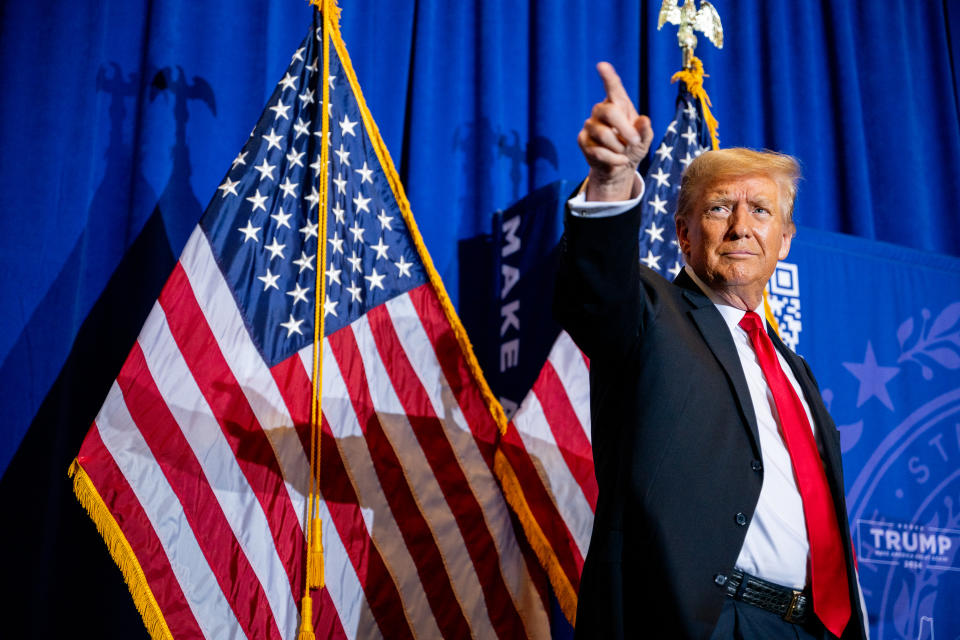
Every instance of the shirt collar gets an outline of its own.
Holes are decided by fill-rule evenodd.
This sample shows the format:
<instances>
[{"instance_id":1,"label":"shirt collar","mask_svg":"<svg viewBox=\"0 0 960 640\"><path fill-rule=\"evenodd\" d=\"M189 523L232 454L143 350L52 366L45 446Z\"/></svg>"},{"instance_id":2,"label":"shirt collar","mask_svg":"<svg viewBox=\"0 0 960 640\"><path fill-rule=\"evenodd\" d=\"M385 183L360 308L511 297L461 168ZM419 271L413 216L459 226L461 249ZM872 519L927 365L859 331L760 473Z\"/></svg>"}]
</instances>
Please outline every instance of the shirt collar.
<instances>
[{"instance_id":1,"label":"shirt collar","mask_svg":"<svg viewBox=\"0 0 960 640\"><path fill-rule=\"evenodd\" d=\"M712 302L721 314L729 329L732 332L739 329L739 323L746 313L743 310L730 305L725 301L714 291L700 279L694 271L689 265L685 265L684 270L690 277L697 286ZM754 311L761 319L764 325L764 330L768 329L763 306L764 308L763 299Z\"/></svg>"}]
</instances>

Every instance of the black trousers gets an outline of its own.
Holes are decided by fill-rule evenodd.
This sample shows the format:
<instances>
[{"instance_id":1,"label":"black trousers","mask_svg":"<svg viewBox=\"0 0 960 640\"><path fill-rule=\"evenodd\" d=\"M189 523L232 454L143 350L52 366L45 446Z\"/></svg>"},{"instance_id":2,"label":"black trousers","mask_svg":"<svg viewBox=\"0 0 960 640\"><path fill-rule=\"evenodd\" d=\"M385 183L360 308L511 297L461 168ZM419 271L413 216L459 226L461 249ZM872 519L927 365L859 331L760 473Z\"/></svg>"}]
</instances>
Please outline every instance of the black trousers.
<instances>
[{"instance_id":1,"label":"black trousers","mask_svg":"<svg viewBox=\"0 0 960 640\"><path fill-rule=\"evenodd\" d=\"M804 625L794 624L786 621L776 614L746 603L727 598L710 640L835 640L835 636L824 628L814 614Z\"/></svg>"}]
</instances>

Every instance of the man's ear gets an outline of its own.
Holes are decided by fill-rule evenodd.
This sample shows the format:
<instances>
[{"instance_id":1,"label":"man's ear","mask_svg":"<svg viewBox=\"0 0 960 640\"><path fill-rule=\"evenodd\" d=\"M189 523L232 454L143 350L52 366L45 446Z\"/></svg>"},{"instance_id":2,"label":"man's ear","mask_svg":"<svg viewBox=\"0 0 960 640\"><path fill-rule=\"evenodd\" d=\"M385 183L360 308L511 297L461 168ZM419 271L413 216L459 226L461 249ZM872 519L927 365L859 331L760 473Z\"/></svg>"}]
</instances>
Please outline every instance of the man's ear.
<instances>
[{"instance_id":1,"label":"man's ear","mask_svg":"<svg viewBox=\"0 0 960 640\"><path fill-rule=\"evenodd\" d=\"M782 240L778 258L780 260L784 260L788 255L791 245L793 234L792 232L782 232Z\"/></svg>"},{"instance_id":2,"label":"man's ear","mask_svg":"<svg viewBox=\"0 0 960 640\"><path fill-rule=\"evenodd\" d=\"M684 257L688 255L689 240L688 227L685 218L675 215L675 221L676 233L678 241L678 245Z\"/></svg>"}]
</instances>

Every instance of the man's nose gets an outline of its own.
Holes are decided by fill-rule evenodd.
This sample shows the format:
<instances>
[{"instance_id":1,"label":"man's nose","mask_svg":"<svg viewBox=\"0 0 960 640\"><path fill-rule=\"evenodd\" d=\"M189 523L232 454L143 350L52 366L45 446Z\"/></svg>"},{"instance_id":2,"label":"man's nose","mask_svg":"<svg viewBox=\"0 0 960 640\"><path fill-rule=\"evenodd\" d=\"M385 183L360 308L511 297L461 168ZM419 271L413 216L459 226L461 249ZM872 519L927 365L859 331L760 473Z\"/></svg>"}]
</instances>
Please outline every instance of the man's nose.
<instances>
[{"instance_id":1,"label":"man's nose","mask_svg":"<svg viewBox=\"0 0 960 640\"><path fill-rule=\"evenodd\" d=\"M749 221L749 205L743 201L734 206L728 219L728 235L734 238L740 238L749 235L750 230Z\"/></svg>"}]
</instances>

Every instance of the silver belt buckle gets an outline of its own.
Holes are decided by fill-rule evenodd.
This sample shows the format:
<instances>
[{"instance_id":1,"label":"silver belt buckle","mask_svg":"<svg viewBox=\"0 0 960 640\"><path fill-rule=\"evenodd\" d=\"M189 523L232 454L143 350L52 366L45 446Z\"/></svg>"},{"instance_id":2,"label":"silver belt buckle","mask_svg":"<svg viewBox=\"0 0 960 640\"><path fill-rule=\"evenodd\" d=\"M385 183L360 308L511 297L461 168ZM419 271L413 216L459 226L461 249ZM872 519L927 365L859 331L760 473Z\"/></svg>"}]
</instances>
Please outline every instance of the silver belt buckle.
<instances>
[{"instance_id":1,"label":"silver belt buckle","mask_svg":"<svg viewBox=\"0 0 960 640\"><path fill-rule=\"evenodd\" d=\"M785 621L796 624L802 621L799 619L795 619L794 616L795 609L801 595L802 595L802 591L792 590L792 595L791 600L783 617Z\"/></svg>"}]
</instances>

